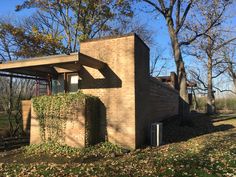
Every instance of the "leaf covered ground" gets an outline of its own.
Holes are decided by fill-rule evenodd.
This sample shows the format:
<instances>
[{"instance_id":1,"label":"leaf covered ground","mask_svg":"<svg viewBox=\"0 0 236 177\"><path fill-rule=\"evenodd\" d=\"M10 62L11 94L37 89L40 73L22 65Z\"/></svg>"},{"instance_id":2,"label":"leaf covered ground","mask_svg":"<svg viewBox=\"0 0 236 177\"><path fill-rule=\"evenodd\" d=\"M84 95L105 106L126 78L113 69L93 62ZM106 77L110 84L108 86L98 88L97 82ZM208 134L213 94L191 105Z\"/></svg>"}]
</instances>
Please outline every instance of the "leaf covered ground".
<instances>
[{"instance_id":1,"label":"leaf covered ground","mask_svg":"<svg viewBox=\"0 0 236 177\"><path fill-rule=\"evenodd\" d=\"M180 124L179 120L175 119L164 124L164 140L166 144L160 147L147 147L142 149L138 149L134 151L130 151L108 143L100 144L94 147L79 149L49 143L47 144L29 146L19 149L0 153L0 174L3 176L167 176L213 176L236 176L236 115L218 115L209 117L203 114L195 114L191 116L190 121L184 124Z\"/></svg>"}]
</instances>

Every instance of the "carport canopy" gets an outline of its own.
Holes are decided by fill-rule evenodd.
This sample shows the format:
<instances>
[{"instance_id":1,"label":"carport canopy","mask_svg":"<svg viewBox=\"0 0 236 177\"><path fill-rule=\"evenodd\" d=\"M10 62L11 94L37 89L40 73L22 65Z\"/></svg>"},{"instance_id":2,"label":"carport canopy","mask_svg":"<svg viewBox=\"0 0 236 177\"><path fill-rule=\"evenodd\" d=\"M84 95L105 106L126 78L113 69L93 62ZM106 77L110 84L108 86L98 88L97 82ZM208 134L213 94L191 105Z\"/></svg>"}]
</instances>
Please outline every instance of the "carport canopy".
<instances>
[{"instance_id":1,"label":"carport canopy","mask_svg":"<svg viewBox=\"0 0 236 177\"><path fill-rule=\"evenodd\" d=\"M55 79L57 79L59 74L62 73L78 72L79 71L81 66L87 66L96 69L102 69L106 64L106 63L88 56L81 53L72 53L68 55L56 55L44 57L39 57L21 60L5 62L0 64L0 75L1 77L1 73L6 76L7 75L6 73L16 74L28 76L31 76L43 79L47 79L49 77Z\"/></svg>"}]
</instances>

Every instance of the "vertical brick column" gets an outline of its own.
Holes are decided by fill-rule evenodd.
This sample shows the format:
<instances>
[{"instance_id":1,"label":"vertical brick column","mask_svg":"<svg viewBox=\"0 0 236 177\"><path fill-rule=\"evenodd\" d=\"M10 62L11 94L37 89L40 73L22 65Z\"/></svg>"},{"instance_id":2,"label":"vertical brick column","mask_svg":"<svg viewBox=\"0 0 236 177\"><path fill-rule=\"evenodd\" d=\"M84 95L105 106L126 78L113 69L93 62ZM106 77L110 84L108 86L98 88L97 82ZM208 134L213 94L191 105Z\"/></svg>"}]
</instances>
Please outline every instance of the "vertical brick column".
<instances>
[{"instance_id":1,"label":"vertical brick column","mask_svg":"<svg viewBox=\"0 0 236 177\"><path fill-rule=\"evenodd\" d=\"M93 95L99 97L104 106L103 111L106 116L104 122L106 122L107 130L107 137L110 142L130 148L136 148L135 137L135 68L134 64L135 58L134 50L135 46L135 34L119 37L106 38L84 42L80 46L80 53L104 62L108 65L99 71L94 69L84 67L79 74L82 79L80 82L79 87L84 93ZM100 78L102 74L105 78Z\"/></svg>"},{"instance_id":2,"label":"vertical brick column","mask_svg":"<svg viewBox=\"0 0 236 177\"><path fill-rule=\"evenodd\" d=\"M22 100L22 112L23 126L23 130L26 136L29 136L30 132L30 126L31 110L31 100Z\"/></svg>"}]
</instances>

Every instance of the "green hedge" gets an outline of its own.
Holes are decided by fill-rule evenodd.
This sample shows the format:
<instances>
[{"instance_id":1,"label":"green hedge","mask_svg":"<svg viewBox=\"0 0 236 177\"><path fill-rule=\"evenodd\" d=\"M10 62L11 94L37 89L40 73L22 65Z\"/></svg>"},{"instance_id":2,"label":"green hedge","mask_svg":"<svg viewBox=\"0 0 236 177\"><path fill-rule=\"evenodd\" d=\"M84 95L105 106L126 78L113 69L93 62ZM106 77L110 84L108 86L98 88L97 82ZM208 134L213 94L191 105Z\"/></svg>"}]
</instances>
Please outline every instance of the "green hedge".
<instances>
[{"instance_id":1,"label":"green hedge","mask_svg":"<svg viewBox=\"0 0 236 177\"><path fill-rule=\"evenodd\" d=\"M39 120L40 130L40 134L42 141L52 141L58 143L62 143L63 145L65 138L65 133L66 123L68 120L72 120L77 117L76 116L76 112L80 109L84 108L86 98L87 99L98 100L98 98L90 95L86 95L81 92L76 92L78 93L61 93L56 95L48 96L44 96L34 97L32 100L33 106L36 113L37 117ZM47 133L47 138L46 135L46 131Z\"/></svg>"},{"instance_id":2,"label":"green hedge","mask_svg":"<svg viewBox=\"0 0 236 177\"><path fill-rule=\"evenodd\" d=\"M216 105L216 109L219 110L231 110L236 111L236 97L234 98L220 98L216 99L215 103ZM197 99L198 105L198 109L201 110L205 111L206 109L207 101L206 97L198 97Z\"/></svg>"}]
</instances>

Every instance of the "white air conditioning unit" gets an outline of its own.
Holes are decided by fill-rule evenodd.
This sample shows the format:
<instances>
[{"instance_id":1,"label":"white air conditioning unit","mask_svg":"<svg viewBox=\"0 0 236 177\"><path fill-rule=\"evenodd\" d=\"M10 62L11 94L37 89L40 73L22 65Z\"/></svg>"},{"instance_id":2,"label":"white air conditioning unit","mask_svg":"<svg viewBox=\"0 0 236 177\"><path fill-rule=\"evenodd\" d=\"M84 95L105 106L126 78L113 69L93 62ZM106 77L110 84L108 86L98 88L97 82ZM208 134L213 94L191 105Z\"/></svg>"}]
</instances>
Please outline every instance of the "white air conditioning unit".
<instances>
[{"instance_id":1,"label":"white air conditioning unit","mask_svg":"<svg viewBox=\"0 0 236 177\"><path fill-rule=\"evenodd\" d=\"M160 146L162 143L162 136L163 124L161 123L152 123L151 126L151 145L154 146Z\"/></svg>"}]
</instances>

